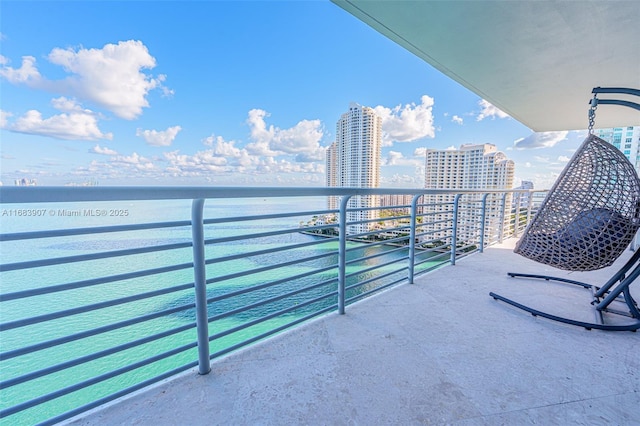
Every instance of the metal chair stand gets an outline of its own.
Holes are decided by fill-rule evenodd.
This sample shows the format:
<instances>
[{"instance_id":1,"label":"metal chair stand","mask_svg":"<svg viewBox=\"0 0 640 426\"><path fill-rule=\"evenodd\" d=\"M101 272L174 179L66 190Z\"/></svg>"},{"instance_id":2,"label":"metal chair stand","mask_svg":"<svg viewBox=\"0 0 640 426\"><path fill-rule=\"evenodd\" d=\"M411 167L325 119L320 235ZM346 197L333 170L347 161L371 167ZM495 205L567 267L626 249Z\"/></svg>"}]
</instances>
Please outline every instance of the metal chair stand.
<instances>
[{"instance_id":1,"label":"metal chair stand","mask_svg":"<svg viewBox=\"0 0 640 426\"><path fill-rule=\"evenodd\" d=\"M591 297L591 303L595 316L595 322L586 322L558 316L537 310L504 297L492 292L490 294L495 300L499 300L530 313L534 316L538 316L567 324L583 327L588 330L595 329L610 331L635 331L640 329L640 312L638 304L630 294L629 286L640 276L640 250L637 250L625 265L606 283L601 287L568 279L543 275L529 274L509 272L507 276L540 279L566 283L579 286L590 291ZM604 323L608 315L624 316L635 320L620 324Z\"/></svg>"}]
</instances>

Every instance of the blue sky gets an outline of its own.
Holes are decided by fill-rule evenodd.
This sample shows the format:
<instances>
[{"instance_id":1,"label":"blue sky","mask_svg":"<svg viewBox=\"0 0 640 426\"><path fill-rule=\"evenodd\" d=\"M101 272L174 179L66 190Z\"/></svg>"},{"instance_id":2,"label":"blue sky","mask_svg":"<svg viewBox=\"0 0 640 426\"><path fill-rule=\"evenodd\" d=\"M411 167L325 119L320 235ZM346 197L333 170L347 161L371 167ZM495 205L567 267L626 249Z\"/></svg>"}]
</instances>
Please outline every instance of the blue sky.
<instances>
[{"instance_id":1,"label":"blue sky","mask_svg":"<svg viewBox=\"0 0 640 426\"><path fill-rule=\"evenodd\" d=\"M2 1L0 8L0 102L1 182L10 186L16 178L34 178L41 185L59 185L97 180L100 185L217 185L323 186L325 181L324 149L334 140L336 122L352 101L375 108L383 118L382 187L423 187L424 183L424 148L445 149L467 143L492 143L516 162L516 180L532 180L537 188L549 187L584 137L585 132L554 132L534 135L530 130L328 1L255 2L181 1L65 1Z\"/></svg>"}]
</instances>

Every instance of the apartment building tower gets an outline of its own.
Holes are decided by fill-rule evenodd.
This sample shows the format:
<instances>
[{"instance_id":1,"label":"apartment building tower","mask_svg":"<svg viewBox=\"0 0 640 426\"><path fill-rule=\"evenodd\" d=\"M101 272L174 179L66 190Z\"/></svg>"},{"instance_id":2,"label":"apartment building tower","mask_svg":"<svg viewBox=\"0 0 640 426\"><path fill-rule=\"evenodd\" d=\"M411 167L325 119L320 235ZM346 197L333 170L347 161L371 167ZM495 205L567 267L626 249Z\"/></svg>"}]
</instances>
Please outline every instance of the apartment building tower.
<instances>
[{"instance_id":1,"label":"apartment building tower","mask_svg":"<svg viewBox=\"0 0 640 426\"><path fill-rule=\"evenodd\" d=\"M512 189L514 178L514 162L498 151L496 146L491 144L465 144L458 149L438 150L430 149L426 150L425 169L425 189ZM446 228L451 226L451 205L456 195L446 194L424 196L426 205L422 212L429 215L425 219L425 231L430 232L429 239L438 239L448 234ZM462 208L458 216L458 239L464 241L475 241L479 230L476 221L468 210ZM488 196L486 204L486 221L485 232L494 233L501 225L498 218L501 217L502 198L497 196ZM466 196L465 201L479 201L482 196ZM512 197L508 195L504 205L508 208L512 205Z\"/></svg>"},{"instance_id":2,"label":"apartment building tower","mask_svg":"<svg viewBox=\"0 0 640 426\"><path fill-rule=\"evenodd\" d=\"M327 186L361 188L379 188L380 176L382 126L381 119L372 108L351 103L347 112L342 114L336 125L336 140L327 150L326 156L327 168ZM379 196L354 196L349 200L348 208L354 210L347 213L347 222L371 221L378 218L378 210L367 210L379 206ZM373 225L372 221L359 224L348 224L347 229L347 234L352 235L369 231ZM334 209L338 207L338 197L329 197L329 208Z\"/></svg>"},{"instance_id":3,"label":"apartment building tower","mask_svg":"<svg viewBox=\"0 0 640 426\"><path fill-rule=\"evenodd\" d=\"M636 126L621 127L611 128L607 128L594 130L594 134L618 148L629 160L634 166L637 172L640 174L640 125Z\"/></svg>"},{"instance_id":4,"label":"apartment building tower","mask_svg":"<svg viewBox=\"0 0 640 426\"><path fill-rule=\"evenodd\" d=\"M594 130L594 134L604 140L610 143L620 150L634 166L636 171L640 175L640 125L634 126L598 129ZM636 236L631 246L634 250L640 247L640 231Z\"/></svg>"}]
</instances>

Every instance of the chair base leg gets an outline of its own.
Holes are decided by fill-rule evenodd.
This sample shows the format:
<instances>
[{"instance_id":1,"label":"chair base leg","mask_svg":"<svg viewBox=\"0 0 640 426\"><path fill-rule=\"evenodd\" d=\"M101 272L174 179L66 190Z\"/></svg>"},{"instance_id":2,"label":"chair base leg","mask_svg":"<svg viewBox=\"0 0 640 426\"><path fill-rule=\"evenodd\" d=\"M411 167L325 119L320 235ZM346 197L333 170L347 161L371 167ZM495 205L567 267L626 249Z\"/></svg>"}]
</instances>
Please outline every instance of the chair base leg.
<instances>
[{"instance_id":1,"label":"chair base leg","mask_svg":"<svg viewBox=\"0 0 640 426\"><path fill-rule=\"evenodd\" d=\"M630 309L631 313L628 313L604 309L595 309L596 313L597 322L591 323L558 316L543 312L517 302L492 292L488 293L494 300L498 300L530 313L534 316L538 316L555 321L576 326L583 327L588 330L595 329L610 331L630 331L634 332L640 328L640 319L637 314L637 309ZM562 278L542 275L514 273L510 272L507 274L512 277L521 277L541 279L549 281L557 281L580 286L591 291L592 295L597 295L600 288L586 283ZM602 312L607 312L619 315L628 316L637 320L631 323L614 325L612 324L604 324L602 320ZM600 296L593 296L593 300L592 304L597 306L600 301ZM621 301L626 302L628 306L630 301L626 299L628 291L625 291ZM631 300L633 307L635 307L635 301Z\"/></svg>"}]
</instances>

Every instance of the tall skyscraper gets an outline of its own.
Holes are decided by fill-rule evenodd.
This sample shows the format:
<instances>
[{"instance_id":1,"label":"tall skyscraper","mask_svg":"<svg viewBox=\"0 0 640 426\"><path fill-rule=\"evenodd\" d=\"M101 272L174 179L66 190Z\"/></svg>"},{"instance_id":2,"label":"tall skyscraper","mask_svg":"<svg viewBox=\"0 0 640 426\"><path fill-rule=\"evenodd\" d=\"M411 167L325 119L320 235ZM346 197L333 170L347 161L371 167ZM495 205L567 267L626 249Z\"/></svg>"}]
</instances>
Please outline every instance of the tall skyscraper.
<instances>
[{"instance_id":1,"label":"tall skyscraper","mask_svg":"<svg viewBox=\"0 0 640 426\"><path fill-rule=\"evenodd\" d=\"M380 176L382 125L381 118L377 116L372 108L351 103L348 112L342 114L336 125L336 140L327 150L327 186L362 188L379 188ZM349 200L348 209L356 209L347 213L347 222L374 220L378 218L378 210L367 210L379 206L379 198L375 196L354 196ZM367 223L348 225L347 233L351 235L372 230L373 222ZM338 202L336 197L329 197L329 208L336 208Z\"/></svg>"},{"instance_id":2,"label":"tall skyscraper","mask_svg":"<svg viewBox=\"0 0 640 426\"><path fill-rule=\"evenodd\" d=\"M338 177L337 166L338 168L337 159L337 145L335 141L327 148L326 155L326 187L338 187L337 181ZM328 209L338 209L338 197L332 196L328 198Z\"/></svg>"},{"instance_id":3,"label":"tall skyscraper","mask_svg":"<svg viewBox=\"0 0 640 426\"><path fill-rule=\"evenodd\" d=\"M629 160L634 165L636 172L640 173L640 125L636 126L598 129L594 130L594 134L604 140L610 143L620 150ZM634 250L640 247L640 231L632 243L632 247Z\"/></svg>"},{"instance_id":4,"label":"tall skyscraper","mask_svg":"<svg viewBox=\"0 0 640 426\"><path fill-rule=\"evenodd\" d=\"M510 160L492 144L466 144L461 146L459 150L440 150L428 149L426 153L425 188L430 189L512 189L514 178L514 162ZM451 205L456 195L444 194L424 196L427 205L422 212L430 215L425 218L425 231L433 231L432 238L440 238L448 234L446 228L450 226L450 215ZM490 195L487 199L486 210L486 223L485 232L495 232L500 226L499 219L502 206L502 197ZM472 241L478 232L477 221L465 209L461 209L458 218L458 238L464 241ZM513 199L510 194L505 201L505 208L510 208ZM479 201L480 196L466 196L465 201L475 200Z\"/></svg>"},{"instance_id":5,"label":"tall skyscraper","mask_svg":"<svg viewBox=\"0 0 640 426\"><path fill-rule=\"evenodd\" d=\"M636 171L640 172L640 125L636 126L623 127L599 129L594 130L594 134L604 140L612 144L622 152L630 161L635 167Z\"/></svg>"},{"instance_id":6,"label":"tall skyscraper","mask_svg":"<svg viewBox=\"0 0 640 426\"><path fill-rule=\"evenodd\" d=\"M532 199L531 193L518 193L514 195L514 197L512 206L515 208L517 207L521 209L525 209L529 207L529 203L533 200ZM531 181L526 181L522 180L520 186L513 189L522 189L529 190L534 189L534 183Z\"/></svg>"}]
</instances>

